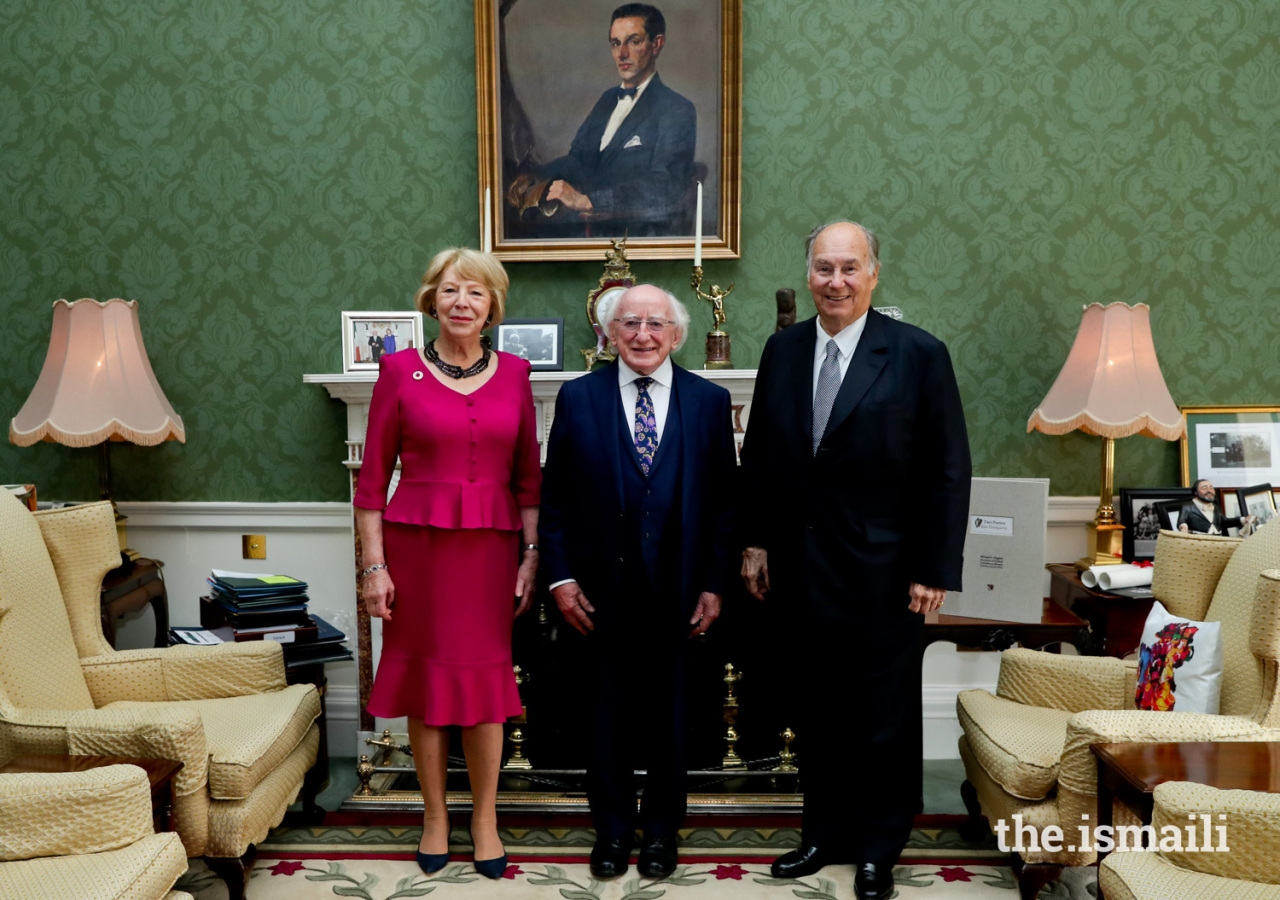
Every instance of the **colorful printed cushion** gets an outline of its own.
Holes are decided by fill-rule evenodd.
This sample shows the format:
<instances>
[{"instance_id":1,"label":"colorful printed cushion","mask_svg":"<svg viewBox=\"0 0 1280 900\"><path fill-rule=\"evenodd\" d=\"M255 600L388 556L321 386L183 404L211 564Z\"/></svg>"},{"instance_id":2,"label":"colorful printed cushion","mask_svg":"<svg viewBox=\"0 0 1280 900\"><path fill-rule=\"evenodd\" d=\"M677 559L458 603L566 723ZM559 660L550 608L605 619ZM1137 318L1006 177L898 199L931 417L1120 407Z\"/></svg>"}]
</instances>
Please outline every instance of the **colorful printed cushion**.
<instances>
[{"instance_id":1,"label":"colorful printed cushion","mask_svg":"<svg viewBox=\"0 0 1280 900\"><path fill-rule=\"evenodd\" d=\"M1192 621L1172 616L1160 602L1155 601L1143 627L1135 698L1136 708L1144 710L1189 712L1218 714L1222 679L1223 655L1220 623Z\"/></svg>"}]
</instances>

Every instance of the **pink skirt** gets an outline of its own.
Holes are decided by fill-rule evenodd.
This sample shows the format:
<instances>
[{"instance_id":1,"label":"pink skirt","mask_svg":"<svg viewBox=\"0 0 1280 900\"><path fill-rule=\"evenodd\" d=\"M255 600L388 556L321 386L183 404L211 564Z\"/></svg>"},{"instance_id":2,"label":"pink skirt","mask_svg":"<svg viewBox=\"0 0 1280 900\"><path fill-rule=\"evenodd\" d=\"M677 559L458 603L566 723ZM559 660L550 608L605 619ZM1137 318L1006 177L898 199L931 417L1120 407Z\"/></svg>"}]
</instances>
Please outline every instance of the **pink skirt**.
<instances>
[{"instance_id":1,"label":"pink skirt","mask_svg":"<svg viewBox=\"0 0 1280 900\"><path fill-rule=\"evenodd\" d=\"M383 521L385 557L395 590L391 622L383 622L383 643L368 707L369 712L383 718L416 717L433 726L499 723L522 712L512 667L511 636L514 615L519 533L492 529L442 529Z\"/></svg>"}]
</instances>

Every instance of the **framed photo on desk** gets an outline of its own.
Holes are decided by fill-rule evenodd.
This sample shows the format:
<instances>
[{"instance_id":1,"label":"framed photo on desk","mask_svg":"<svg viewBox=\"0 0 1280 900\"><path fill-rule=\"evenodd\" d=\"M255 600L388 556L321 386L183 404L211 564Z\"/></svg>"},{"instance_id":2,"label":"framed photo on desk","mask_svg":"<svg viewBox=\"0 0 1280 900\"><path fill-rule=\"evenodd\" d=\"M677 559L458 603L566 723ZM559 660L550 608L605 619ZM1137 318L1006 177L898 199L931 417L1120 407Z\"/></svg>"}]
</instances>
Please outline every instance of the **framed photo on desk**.
<instances>
[{"instance_id":1,"label":"framed photo on desk","mask_svg":"<svg viewBox=\"0 0 1280 900\"><path fill-rule=\"evenodd\" d=\"M1126 562L1130 562L1154 559L1156 543L1160 529L1177 529L1176 519L1171 524L1159 504L1166 501L1176 503L1178 508L1193 496L1190 488L1171 487L1167 488L1120 488L1121 522L1125 529L1123 536L1123 557Z\"/></svg>"}]
</instances>

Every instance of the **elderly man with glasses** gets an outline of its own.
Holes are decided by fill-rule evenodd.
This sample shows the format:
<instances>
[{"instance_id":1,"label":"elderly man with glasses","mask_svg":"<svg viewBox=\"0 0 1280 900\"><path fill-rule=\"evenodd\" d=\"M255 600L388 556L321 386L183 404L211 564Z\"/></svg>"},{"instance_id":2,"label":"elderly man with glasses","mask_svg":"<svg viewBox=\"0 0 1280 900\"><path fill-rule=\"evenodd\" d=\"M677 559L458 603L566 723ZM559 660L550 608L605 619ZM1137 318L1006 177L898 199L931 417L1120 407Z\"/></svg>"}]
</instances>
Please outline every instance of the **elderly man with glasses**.
<instances>
[{"instance_id":1,"label":"elderly man with glasses","mask_svg":"<svg viewBox=\"0 0 1280 900\"><path fill-rule=\"evenodd\" d=\"M540 520L542 564L561 615L585 640L591 667L582 677L583 689L593 694L594 730L583 737L588 751L588 799L598 838L589 862L596 878L612 878L625 873L638 826L642 834L638 869L643 877L666 877L677 863L676 835L686 813L685 677L689 639L705 632L719 616L723 592L734 572L730 486L736 465L729 392L673 364L669 356L686 339L689 317L681 302L653 285L637 285L597 311L619 353L616 362L565 384L560 390L548 444ZM635 769L646 769L647 778L637 818Z\"/></svg>"}]
</instances>

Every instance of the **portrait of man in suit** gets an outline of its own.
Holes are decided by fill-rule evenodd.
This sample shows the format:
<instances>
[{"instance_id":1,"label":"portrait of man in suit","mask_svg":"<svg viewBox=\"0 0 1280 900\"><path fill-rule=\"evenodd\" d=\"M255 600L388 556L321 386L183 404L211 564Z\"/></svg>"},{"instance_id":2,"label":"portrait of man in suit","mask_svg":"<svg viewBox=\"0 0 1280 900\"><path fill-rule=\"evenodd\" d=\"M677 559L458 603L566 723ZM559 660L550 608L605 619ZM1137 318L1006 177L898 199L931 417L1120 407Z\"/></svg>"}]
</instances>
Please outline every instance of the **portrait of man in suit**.
<instances>
[{"instance_id":1,"label":"portrait of man in suit","mask_svg":"<svg viewBox=\"0 0 1280 900\"><path fill-rule=\"evenodd\" d=\"M1226 535L1229 528L1238 528L1247 523L1257 521L1253 515L1226 517L1216 503L1217 496L1215 486L1207 479L1198 479L1193 486L1194 498L1183 506L1178 519L1178 531L1216 535Z\"/></svg>"},{"instance_id":2,"label":"portrait of man in suit","mask_svg":"<svg viewBox=\"0 0 1280 900\"><path fill-rule=\"evenodd\" d=\"M580 7L562 30L586 27L593 43L605 36L611 56L613 81L601 93L604 69L557 71L559 92L543 91L532 67L540 58L525 42L512 40L518 26L527 35L539 34L532 23L515 15L516 6L503 18L511 78L503 87L504 169L509 179L504 197L509 231L514 235L544 237L692 235L695 203L695 158L700 151L714 153L719 142L698 143L699 104L668 84L660 71L672 36L664 11L649 3L628 3L614 8L604 36L601 20L584 19ZM705 60L689 65L700 39L714 48L714 20L709 34L679 34L682 53L675 80L691 84L706 110L708 122L716 122L714 72L704 72ZM560 55L555 63L559 69L602 58L595 53ZM566 151L556 149L556 137L567 124L572 136ZM684 20L695 12L682 0L677 11ZM709 179L707 164L701 165L702 179ZM714 214L708 224L714 233Z\"/></svg>"},{"instance_id":3,"label":"portrait of man in suit","mask_svg":"<svg viewBox=\"0 0 1280 900\"><path fill-rule=\"evenodd\" d=\"M772 335L763 349L742 454L743 579L749 592L765 603L772 640L804 650L789 657L798 751L804 763L802 845L773 862L774 876L798 879L836 862L856 864L855 891L861 898L886 898L893 892L892 869L908 838L922 793L921 642L925 614L941 608L948 590L960 590L971 476L969 445L959 391L947 348L937 337L871 309L871 298L880 278L879 243L874 233L856 222L839 222L815 229L808 239L808 285L818 315ZM831 702L837 686L841 703Z\"/></svg>"},{"instance_id":4,"label":"portrait of man in suit","mask_svg":"<svg viewBox=\"0 0 1280 900\"><path fill-rule=\"evenodd\" d=\"M614 363L564 383L558 395L547 447L539 525L543 572L564 621L583 637L589 670L582 673L584 719L580 740L587 746L587 794L597 840L589 860L595 878L613 878L626 872L637 826L643 834L638 864L642 877L666 877L677 863L676 836L686 814L686 714L688 645L718 618L726 585L735 575L731 489L736 467L729 391L672 363L670 354L688 335L689 314L672 295L652 285L637 285L597 311L619 353ZM637 818L635 769L647 772Z\"/></svg>"}]
</instances>

